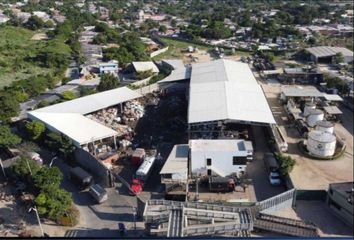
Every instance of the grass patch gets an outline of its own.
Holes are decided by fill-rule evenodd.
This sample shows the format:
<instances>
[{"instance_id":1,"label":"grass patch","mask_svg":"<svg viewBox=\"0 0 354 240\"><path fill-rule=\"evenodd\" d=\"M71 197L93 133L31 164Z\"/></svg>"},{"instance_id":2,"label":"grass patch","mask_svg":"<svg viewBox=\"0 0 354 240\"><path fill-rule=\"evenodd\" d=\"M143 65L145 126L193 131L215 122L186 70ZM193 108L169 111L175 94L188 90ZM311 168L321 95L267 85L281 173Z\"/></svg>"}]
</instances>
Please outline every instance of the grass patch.
<instances>
[{"instance_id":1,"label":"grass patch","mask_svg":"<svg viewBox=\"0 0 354 240\"><path fill-rule=\"evenodd\" d=\"M48 74L52 73L55 69L51 68L47 68L40 66L38 62L28 60L35 57L36 57L40 51L44 49L49 45L57 43L51 41L58 41L56 40L30 40L35 33L34 32L21 27L5 26L0 26L0 89L11 84L12 82L29 78L33 76ZM65 44L65 48L55 49L59 52L71 52Z\"/></svg>"},{"instance_id":2,"label":"grass patch","mask_svg":"<svg viewBox=\"0 0 354 240\"><path fill-rule=\"evenodd\" d=\"M153 60L160 61L158 60L173 58L183 58L183 57L186 52L182 52L185 50L190 46L196 47L200 50L208 50L212 48L206 46L193 43L186 42L181 40L166 38L161 37L160 39L167 45L169 46L169 49L165 52L153 58Z\"/></svg>"}]
</instances>

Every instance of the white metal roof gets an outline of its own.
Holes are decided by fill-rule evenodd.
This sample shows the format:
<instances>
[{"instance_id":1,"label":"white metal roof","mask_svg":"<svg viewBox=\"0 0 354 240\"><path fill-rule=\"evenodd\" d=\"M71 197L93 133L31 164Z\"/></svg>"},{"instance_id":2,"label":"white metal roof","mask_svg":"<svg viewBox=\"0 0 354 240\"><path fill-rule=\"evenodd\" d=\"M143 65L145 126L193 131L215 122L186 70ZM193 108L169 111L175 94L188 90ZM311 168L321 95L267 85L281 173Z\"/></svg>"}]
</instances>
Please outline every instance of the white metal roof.
<instances>
[{"instance_id":1,"label":"white metal roof","mask_svg":"<svg viewBox=\"0 0 354 240\"><path fill-rule=\"evenodd\" d=\"M134 69L138 72L142 72L150 70L152 70L153 73L158 73L159 71L159 70L155 64L151 61L141 61L139 62L132 62Z\"/></svg>"},{"instance_id":2,"label":"white metal roof","mask_svg":"<svg viewBox=\"0 0 354 240\"><path fill-rule=\"evenodd\" d=\"M174 68L176 70L182 68L186 67L185 66L182 60L178 59L165 59L161 61L163 62Z\"/></svg>"},{"instance_id":3,"label":"white metal roof","mask_svg":"<svg viewBox=\"0 0 354 240\"><path fill-rule=\"evenodd\" d=\"M321 92L316 88L312 86L298 86L284 85L286 86L282 86L282 93L287 97L322 97L323 95L323 93Z\"/></svg>"},{"instance_id":4,"label":"white metal roof","mask_svg":"<svg viewBox=\"0 0 354 240\"><path fill-rule=\"evenodd\" d=\"M188 169L188 163L189 145L187 144L179 144L174 146L170 154L160 172L160 174L185 173L186 173Z\"/></svg>"},{"instance_id":5,"label":"white metal roof","mask_svg":"<svg viewBox=\"0 0 354 240\"><path fill-rule=\"evenodd\" d=\"M191 68L189 67L184 67L176 70L172 70L170 74L167 77L160 81L158 82L161 83L172 82L186 80L186 79L190 79L191 75Z\"/></svg>"},{"instance_id":6,"label":"white metal roof","mask_svg":"<svg viewBox=\"0 0 354 240\"><path fill-rule=\"evenodd\" d=\"M62 133L68 137L73 141L74 145L78 147L89 142L106 138L117 135L117 132L94 121L89 119L82 115L77 113L63 113L41 112L33 111L29 113L29 117L34 120L38 120L45 123L46 127L53 131Z\"/></svg>"},{"instance_id":7,"label":"white metal roof","mask_svg":"<svg viewBox=\"0 0 354 240\"><path fill-rule=\"evenodd\" d=\"M132 90L126 87L122 87L90 95L61 103L46 107L35 110L37 112L67 113L75 113L86 114L118 104L124 102L137 98L141 97L141 95L135 91Z\"/></svg>"},{"instance_id":8,"label":"white metal roof","mask_svg":"<svg viewBox=\"0 0 354 240\"><path fill-rule=\"evenodd\" d=\"M343 101L343 100L339 95L335 94L324 94L323 97L328 101Z\"/></svg>"},{"instance_id":9,"label":"white metal roof","mask_svg":"<svg viewBox=\"0 0 354 240\"><path fill-rule=\"evenodd\" d=\"M190 140L189 143L191 151L192 152L200 152L220 151L224 152L226 151L231 152L242 151L246 151L250 149L247 149L245 144L245 140L241 139L226 139L228 140L222 139L196 139L194 140Z\"/></svg>"},{"instance_id":10,"label":"white metal roof","mask_svg":"<svg viewBox=\"0 0 354 240\"><path fill-rule=\"evenodd\" d=\"M152 157L146 157L141 165L138 169L136 173L136 175L141 176L146 176L149 172L155 161L155 157L154 156Z\"/></svg>"},{"instance_id":11,"label":"white metal roof","mask_svg":"<svg viewBox=\"0 0 354 240\"><path fill-rule=\"evenodd\" d=\"M306 48L306 52L307 51L311 54L317 57L328 57L336 55L338 53L342 53L344 57L345 56L353 56L353 52L346 48L340 47L321 46L316 47Z\"/></svg>"},{"instance_id":12,"label":"white metal roof","mask_svg":"<svg viewBox=\"0 0 354 240\"><path fill-rule=\"evenodd\" d=\"M192 123L222 120L229 120L253 122L266 123L275 123L273 116L261 87L256 80L248 65L244 63L221 59L214 61L204 63L200 63L192 65L192 71L190 83L190 96L188 114L188 122Z\"/></svg>"},{"instance_id":13,"label":"white metal roof","mask_svg":"<svg viewBox=\"0 0 354 240\"><path fill-rule=\"evenodd\" d=\"M60 132L70 138L74 143L78 147L89 142L117 135L117 132L82 115L93 112L121 103L137 98L141 97L140 94L125 87L115 89L94 94L69 101L38 109L27 113L29 118L32 119L41 121L52 131Z\"/></svg>"}]
</instances>

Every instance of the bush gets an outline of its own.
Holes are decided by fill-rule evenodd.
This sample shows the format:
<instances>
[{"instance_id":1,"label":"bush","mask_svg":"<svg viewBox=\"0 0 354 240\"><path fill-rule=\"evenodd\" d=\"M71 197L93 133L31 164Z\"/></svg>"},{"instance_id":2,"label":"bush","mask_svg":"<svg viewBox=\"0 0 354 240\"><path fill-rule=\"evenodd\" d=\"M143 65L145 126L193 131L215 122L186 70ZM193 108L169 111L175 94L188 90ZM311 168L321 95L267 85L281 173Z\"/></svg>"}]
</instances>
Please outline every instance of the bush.
<instances>
[{"instance_id":1,"label":"bush","mask_svg":"<svg viewBox=\"0 0 354 240\"><path fill-rule=\"evenodd\" d=\"M280 170L283 175L289 174L293 169L296 163L294 159L293 159L289 156L284 155L281 153L276 153L276 156L280 166Z\"/></svg>"},{"instance_id":2,"label":"bush","mask_svg":"<svg viewBox=\"0 0 354 240\"><path fill-rule=\"evenodd\" d=\"M79 218L79 214L80 216L78 209L72 206L65 214L57 219L57 223L63 226L68 226L72 227L78 224Z\"/></svg>"},{"instance_id":3,"label":"bush","mask_svg":"<svg viewBox=\"0 0 354 240\"><path fill-rule=\"evenodd\" d=\"M39 121L34 121L26 123L25 128L26 126L26 130L32 140L36 140L40 138L45 131L46 128L45 127L44 123L43 123Z\"/></svg>"}]
</instances>

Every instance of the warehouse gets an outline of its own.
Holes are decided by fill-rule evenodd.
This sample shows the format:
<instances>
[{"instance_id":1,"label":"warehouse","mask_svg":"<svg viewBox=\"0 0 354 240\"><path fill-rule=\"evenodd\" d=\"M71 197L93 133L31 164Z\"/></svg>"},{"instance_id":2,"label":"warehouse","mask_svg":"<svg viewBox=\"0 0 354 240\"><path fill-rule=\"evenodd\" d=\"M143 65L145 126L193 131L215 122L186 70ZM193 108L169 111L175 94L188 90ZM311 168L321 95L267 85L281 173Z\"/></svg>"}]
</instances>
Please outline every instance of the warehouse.
<instances>
[{"instance_id":1,"label":"warehouse","mask_svg":"<svg viewBox=\"0 0 354 240\"><path fill-rule=\"evenodd\" d=\"M65 135L71 139L76 147L82 147L93 142L109 138L113 139L115 146L115 137L119 134L116 131L84 116L85 115L113 106L118 105L122 106L123 103L141 97L141 95L125 87L115 89L83 97L69 101L38 109L27 113L29 118L33 120L37 120L43 122L49 130L61 133Z\"/></svg>"},{"instance_id":2,"label":"warehouse","mask_svg":"<svg viewBox=\"0 0 354 240\"><path fill-rule=\"evenodd\" d=\"M343 55L344 61L345 63L349 63L353 61L353 52L346 48L340 47L320 46L319 47L315 47L307 48L306 50L311 56L311 60L316 63L335 63L335 58L336 54L340 53Z\"/></svg>"},{"instance_id":3,"label":"warehouse","mask_svg":"<svg viewBox=\"0 0 354 240\"><path fill-rule=\"evenodd\" d=\"M195 64L192 68L189 91L189 101L188 116L189 132L190 138L215 138L220 137L223 128L229 123L233 124L256 125L267 126L275 123L273 116L261 86L257 82L248 64L222 59L210 62ZM213 133L220 136L203 136L203 132L208 133Z\"/></svg>"}]
</instances>

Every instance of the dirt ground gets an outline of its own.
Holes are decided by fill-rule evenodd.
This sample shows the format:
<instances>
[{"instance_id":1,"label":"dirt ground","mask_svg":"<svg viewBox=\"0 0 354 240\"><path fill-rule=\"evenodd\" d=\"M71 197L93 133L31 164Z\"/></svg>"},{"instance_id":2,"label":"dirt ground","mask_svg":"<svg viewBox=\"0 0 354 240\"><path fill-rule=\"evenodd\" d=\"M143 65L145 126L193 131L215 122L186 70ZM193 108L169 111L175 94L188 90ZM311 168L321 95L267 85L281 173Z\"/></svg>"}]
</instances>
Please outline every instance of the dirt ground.
<instances>
[{"instance_id":1,"label":"dirt ground","mask_svg":"<svg viewBox=\"0 0 354 240\"><path fill-rule=\"evenodd\" d=\"M335 125L335 132L340 138L344 139L347 145L346 152L339 159L327 161L309 159L302 155L297 144L301 139L297 130L286 122L286 114L277 97L280 92L280 86L276 85L269 85L262 83L262 86L276 121L279 125L285 136L289 147L288 154L295 159L296 164L293 170L290 174L292 180L295 188L304 190L321 189L328 189L328 184L331 183L353 181L353 134L352 136L353 115L349 110L343 109L343 122Z\"/></svg>"},{"instance_id":2,"label":"dirt ground","mask_svg":"<svg viewBox=\"0 0 354 240\"><path fill-rule=\"evenodd\" d=\"M11 198L12 199L7 201L3 200L0 200L0 237L17 237L21 233L25 232L33 237L41 237L41 231L33 211L29 212L29 207L22 202L14 196L12 187L7 186L0 188L0 192ZM44 219L41 219L42 226L45 233L46 233L50 236L64 236L65 230L66 232L70 227L58 227L56 223L49 221L44 221Z\"/></svg>"}]
</instances>

